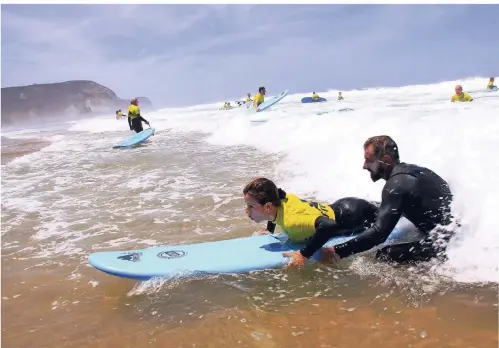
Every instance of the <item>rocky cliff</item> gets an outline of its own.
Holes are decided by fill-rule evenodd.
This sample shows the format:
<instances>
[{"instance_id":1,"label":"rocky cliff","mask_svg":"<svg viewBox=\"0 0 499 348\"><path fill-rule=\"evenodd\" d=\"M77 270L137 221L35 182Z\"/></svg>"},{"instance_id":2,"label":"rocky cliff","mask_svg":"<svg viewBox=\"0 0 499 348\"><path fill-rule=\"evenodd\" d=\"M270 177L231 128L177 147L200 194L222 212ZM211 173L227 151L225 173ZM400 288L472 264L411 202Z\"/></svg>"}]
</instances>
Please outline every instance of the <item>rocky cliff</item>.
<instances>
[{"instance_id":1,"label":"rocky cliff","mask_svg":"<svg viewBox=\"0 0 499 348\"><path fill-rule=\"evenodd\" d=\"M2 88L1 93L1 111L2 125L10 125L32 121L53 121L61 118L74 119L85 117L94 114L109 113L113 116L117 109L126 110L129 104L129 98L121 99L110 89L92 81L68 81L66 82ZM152 104L148 98L140 96L139 100L141 109L145 111L152 109Z\"/></svg>"}]
</instances>

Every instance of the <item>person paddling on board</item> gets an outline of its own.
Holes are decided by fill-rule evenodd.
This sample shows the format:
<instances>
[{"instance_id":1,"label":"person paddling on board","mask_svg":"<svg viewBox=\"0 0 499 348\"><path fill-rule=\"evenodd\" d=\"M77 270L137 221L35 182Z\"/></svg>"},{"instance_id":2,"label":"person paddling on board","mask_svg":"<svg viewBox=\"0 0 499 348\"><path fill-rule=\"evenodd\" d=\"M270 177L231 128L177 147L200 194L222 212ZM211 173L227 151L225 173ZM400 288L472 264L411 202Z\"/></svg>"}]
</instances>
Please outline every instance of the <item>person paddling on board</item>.
<instances>
[{"instance_id":1,"label":"person paddling on board","mask_svg":"<svg viewBox=\"0 0 499 348\"><path fill-rule=\"evenodd\" d=\"M259 91L254 97L253 104L256 110L256 112L259 112L258 106L264 103L264 97L266 93L266 91L265 87L259 87Z\"/></svg>"},{"instance_id":2,"label":"person paddling on board","mask_svg":"<svg viewBox=\"0 0 499 348\"><path fill-rule=\"evenodd\" d=\"M456 93L451 97L451 102L457 102L455 101L462 102L469 102L473 101L473 99L468 93L464 92L463 93L463 89L461 85L456 85L455 90Z\"/></svg>"},{"instance_id":3,"label":"person paddling on board","mask_svg":"<svg viewBox=\"0 0 499 348\"><path fill-rule=\"evenodd\" d=\"M496 90L497 88L498 87L494 85L495 78L493 77L492 76L489 80L487 87L487 90Z\"/></svg>"},{"instance_id":4,"label":"person paddling on board","mask_svg":"<svg viewBox=\"0 0 499 348\"><path fill-rule=\"evenodd\" d=\"M394 140L387 135L370 137L364 144L364 169L369 171L373 182L382 179L386 180L382 193L382 201L374 224L356 237L344 243L326 249L330 261L335 261L370 249L384 242L390 234L402 216L406 218L416 226L426 237L419 241L403 243L384 247L377 251L376 257L390 261L404 262L427 261L434 258L444 258L447 244L453 233L451 227L458 227L460 223L454 223L454 219L451 213L452 193L446 181L429 169L412 164L400 163L398 147ZM309 242L307 247L299 251L303 256L309 258L315 251L320 249L333 235L325 233L316 233Z\"/></svg>"},{"instance_id":5,"label":"person paddling on board","mask_svg":"<svg viewBox=\"0 0 499 348\"><path fill-rule=\"evenodd\" d=\"M150 126L149 122L142 117L140 113L140 109L138 105L138 98L134 97L130 102L130 105L128 109L128 121L130 128L130 130L134 130L137 133L143 131L142 122L143 122Z\"/></svg>"},{"instance_id":6,"label":"person paddling on board","mask_svg":"<svg viewBox=\"0 0 499 348\"><path fill-rule=\"evenodd\" d=\"M339 92L338 95L338 100L344 100L343 95L342 97L342 92Z\"/></svg>"},{"instance_id":7,"label":"person paddling on board","mask_svg":"<svg viewBox=\"0 0 499 348\"><path fill-rule=\"evenodd\" d=\"M314 91L312 95L312 99L314 102L318 101L319 97L319 95L315 92Z\"/></svg>"},{"instance_id":8,"label":"person paddling on board","mask_svg":"<svg viewBox=\"0 0 499 348\"><path fill-rule=\"evenodd\" d=\"M307 243L304 249L309 256L305 257L300 252L283 254L292 258L287 266L302 266L313 253L308 254L309 249L316 246L307 244L310 238L316 235L338 236L351 233L356 229L362 231L374 222L378 209L376 205L360 198L349 197L338 200L330 205L313 202L308 202L291 193L287 193L275 185L271 180L264 178L255 178L244 187L243 193L246 204L246 213L251 220L257 223L267 221L267 230L256 233L263 234L273 233L276 225L284 231L292 242ZM321 248L319 247L314 252Z\"/></svg>"}]
</instances>

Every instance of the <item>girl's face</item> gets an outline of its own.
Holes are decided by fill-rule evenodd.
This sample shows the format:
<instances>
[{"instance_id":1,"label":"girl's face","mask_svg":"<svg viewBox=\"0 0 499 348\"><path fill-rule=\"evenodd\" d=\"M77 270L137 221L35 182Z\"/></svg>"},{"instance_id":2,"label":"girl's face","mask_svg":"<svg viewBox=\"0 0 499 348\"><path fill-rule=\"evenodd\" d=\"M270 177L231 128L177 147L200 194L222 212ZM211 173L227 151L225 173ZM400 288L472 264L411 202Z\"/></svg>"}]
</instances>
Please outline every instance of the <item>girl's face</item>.
<instances>
[{"instance_id":1,"label":"girl's face","mask_svg":"<svg viewBox=\"0 0 499 348\"><path fill-rule=\"evenodd\" d=\"M245 193L244 198L246 203L246 207L245 211L249 218L255 222L258 223L265 221L273 220L275 218L270 215L271 203L266 203L263 205L260 204L251 196Z\"/></svg>"}]
</instances>

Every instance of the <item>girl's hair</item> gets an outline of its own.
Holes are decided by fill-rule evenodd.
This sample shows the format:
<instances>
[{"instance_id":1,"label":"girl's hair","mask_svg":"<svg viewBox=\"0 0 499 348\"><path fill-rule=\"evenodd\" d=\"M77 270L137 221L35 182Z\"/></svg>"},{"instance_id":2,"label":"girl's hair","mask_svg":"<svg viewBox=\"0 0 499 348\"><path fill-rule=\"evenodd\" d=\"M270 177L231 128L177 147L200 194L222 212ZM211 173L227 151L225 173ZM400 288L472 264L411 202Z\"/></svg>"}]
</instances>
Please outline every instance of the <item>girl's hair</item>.
<instances>
[{"instance_id":1,"label":"girl's hair","mask_svg":"<svg viewBox=\"0 0 499 348\"><path fill-rule=\"evenodd\" d=\"M281 206L281 199L284 199L286 196L286 192L276 186L271 180L264 178L256 178L246 185L243 191L244 196L247 194L254 198L259 204L263 205L269 202L276 206Z\"/></svg>"}]
</instances>

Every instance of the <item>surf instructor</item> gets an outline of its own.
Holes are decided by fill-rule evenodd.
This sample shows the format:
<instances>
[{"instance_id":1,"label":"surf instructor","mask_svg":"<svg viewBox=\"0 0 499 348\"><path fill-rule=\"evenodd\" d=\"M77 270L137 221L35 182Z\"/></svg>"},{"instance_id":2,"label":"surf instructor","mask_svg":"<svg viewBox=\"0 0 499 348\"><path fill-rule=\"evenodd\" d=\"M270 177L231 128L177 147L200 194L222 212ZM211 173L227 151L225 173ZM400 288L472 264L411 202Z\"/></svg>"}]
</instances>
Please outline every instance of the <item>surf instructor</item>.
<instances>
[{"instance_id":1,"label":"surf instructor","mask_svg":"<svg viewBox=\"0 0 499 348\"><path fill-rule=\"evenodd\" d=\"M391 137L384 135L369 138L364 144L364 169L369 171L373 182L383 179L386 183L382 191L382 199L377 217L373 225L358 236L346 242L327 249L332 262L370 249L384 242L392 231L402 215L413 223L426 237L419 241L398 244L384 247L377 252L377 257L391 261L401 262L424 261L443 256L447 243L452 235L450 228L453 219L450 206L453 198L450 188L446 181L429 169L412 164L400 162L399 157L398 146ZM331 235L320 234L316 233L307 247L301 250L302 255L308 258L325 244Z\"/></svg>"},{"instance_id":2,"label":"surf instructor","mask_svg":"<svg viewBox=\"0 0 499 348\"><path fill-rule=\"evenodd\" d=\"M130 105L128 109L128 121L130 128L130 130L134 130L137 133L143 131L142 122L143 122L150 126L149 122L143 118L140 114L140 109L138 105L138 98L136 97L130 101Z\"/></svg>"},{"instance_id":3,"label":"surf instructor","mask_svg":"<svg viewBox=\"0 0 499 348\"><path fill-rule=\"evenodd\" d=\"M259 87L259 91L254 97L253 104L256 110L256 112L259 112L258 106L264 103L264 97L266 93L266 91L265 87Z\"/></svg>"}]
</instances>

